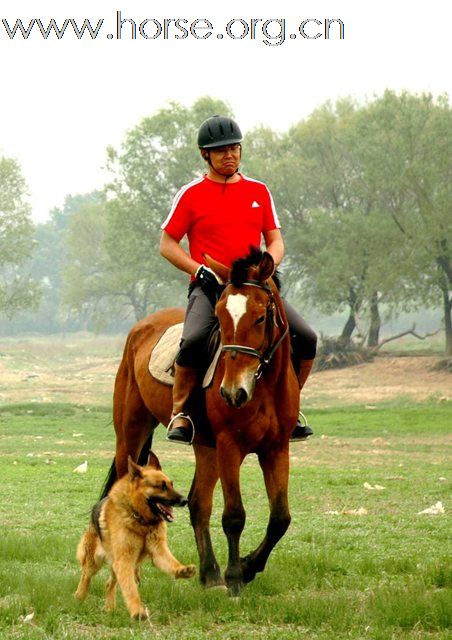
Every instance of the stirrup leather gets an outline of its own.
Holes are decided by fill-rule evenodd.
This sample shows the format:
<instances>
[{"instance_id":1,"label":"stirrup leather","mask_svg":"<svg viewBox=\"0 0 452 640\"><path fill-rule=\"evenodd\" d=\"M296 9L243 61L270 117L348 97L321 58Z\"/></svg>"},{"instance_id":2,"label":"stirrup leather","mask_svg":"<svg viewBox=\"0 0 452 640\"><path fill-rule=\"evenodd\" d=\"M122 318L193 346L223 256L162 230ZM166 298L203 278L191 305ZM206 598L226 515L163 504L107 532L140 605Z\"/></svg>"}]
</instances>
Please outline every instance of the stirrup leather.
<instances>
[{"instance_id":1,"label":"stirrup leather","mask_svg":"<svg viewBox=\"0 0 452 640\"><path fill-rule=\"evenodd\" d=\"M179 413L173 416L170 420L167 427L166 435L166 439L172 442L179 442L180 444L184 444L188 446L192 445L195 434L195 428L194 423L191 417L183 412L179 412ZM172 440L168 437L173 423L175 419L181 417L189 421L192 427L192 436L190 442L178 441Z\"/></svg>"}]
</instances>

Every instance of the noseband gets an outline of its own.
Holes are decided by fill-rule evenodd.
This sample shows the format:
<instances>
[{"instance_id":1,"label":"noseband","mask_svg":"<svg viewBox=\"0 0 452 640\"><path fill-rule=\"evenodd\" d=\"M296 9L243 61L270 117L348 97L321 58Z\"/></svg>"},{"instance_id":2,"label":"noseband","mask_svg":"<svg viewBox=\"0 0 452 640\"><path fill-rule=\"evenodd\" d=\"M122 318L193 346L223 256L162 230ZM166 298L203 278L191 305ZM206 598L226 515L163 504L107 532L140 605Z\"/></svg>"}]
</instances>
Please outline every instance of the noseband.
<instances>
[{"instance_id":1,"label":"noseband","mask_svg":"<svg viewBox=\"0 0 452 640\"><path fill-rule=\"evenodd\" d=\"M233 354L238 352L253 356L259 359L259 364L254 376L257 380L261 377L264 370L268 365L279 347L287 335L289 330L288 324L281 336L263 352L245 345L231 344L223 345L222 350L224 352L231 351ZM267 285L255 280L248 280L243 283L243 286L247 285L256 287L262 289L268 293L270 302L266 308L266 323L274 322L274 309L275 303L273 293L270 287Z\"/></svg>"}]
</instances>

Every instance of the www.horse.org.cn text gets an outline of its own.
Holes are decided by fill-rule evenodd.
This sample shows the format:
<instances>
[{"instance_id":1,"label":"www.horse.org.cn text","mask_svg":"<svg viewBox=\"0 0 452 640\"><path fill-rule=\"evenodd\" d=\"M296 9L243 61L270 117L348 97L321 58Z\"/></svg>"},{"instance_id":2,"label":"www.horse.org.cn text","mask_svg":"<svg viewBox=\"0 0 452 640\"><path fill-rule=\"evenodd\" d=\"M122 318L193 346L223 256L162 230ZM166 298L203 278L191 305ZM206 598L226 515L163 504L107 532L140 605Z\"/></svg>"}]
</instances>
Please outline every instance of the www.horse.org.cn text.
<instances>
[{"instance_id":1,"label":"www.horse.org.cn text","mask_svg":"<svg viewBox=\"0 0 452 640\"><path fill-rule=\"evenodd\" d=\"M289 21L284 18L231 18L219 26L207 18L151 18L137 19L125 16L121 11L116 11L115 19L107 26L106 19L72 18L42 20L36 17L22 18L1 18L0 38L19 39L29 39L60 40L64 38L90 39L127 40L212 40L255 41L271 47L280 46L287 41L301 41L322 39L329 40L345 40L345 22L338 18L304 18L297 21Z\"/></svg>"}]
</instances>

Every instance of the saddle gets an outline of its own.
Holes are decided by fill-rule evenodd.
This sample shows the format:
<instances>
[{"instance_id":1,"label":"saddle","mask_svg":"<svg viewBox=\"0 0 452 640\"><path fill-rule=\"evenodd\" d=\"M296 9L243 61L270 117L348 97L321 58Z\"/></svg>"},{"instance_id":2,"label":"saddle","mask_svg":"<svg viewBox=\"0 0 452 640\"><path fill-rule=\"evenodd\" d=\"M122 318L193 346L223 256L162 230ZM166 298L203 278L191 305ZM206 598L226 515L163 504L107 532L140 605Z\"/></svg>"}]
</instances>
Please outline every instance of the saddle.
<instances>
[{"instance_id":1,"label":"saddle","mask_svg":"<svg viewBox=\"0 0 452 640\"><path fill-rule=\"evenodd\" d=\"M170 386L174 386L175 367L175 363L178 353L183 330L183 323L179 323L169 327L162 335L152 351L148 367L150 372L153 377L162 383ZM207 349L208 356L207 360L209 364L204 376L202 384L203 389L209 387L212 382L217 363L221 352L221 347L220 336L218 326L215 326L209 335Z\"/></svg>"}]
</instances>

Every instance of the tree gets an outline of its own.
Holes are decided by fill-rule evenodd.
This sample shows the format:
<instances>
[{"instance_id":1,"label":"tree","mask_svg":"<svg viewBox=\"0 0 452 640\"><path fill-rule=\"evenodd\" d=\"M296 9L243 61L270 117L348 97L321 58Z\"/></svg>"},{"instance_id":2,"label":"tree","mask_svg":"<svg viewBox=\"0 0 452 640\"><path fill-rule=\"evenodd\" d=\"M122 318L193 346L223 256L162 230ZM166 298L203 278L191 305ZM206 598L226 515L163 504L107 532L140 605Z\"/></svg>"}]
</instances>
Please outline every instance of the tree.
<instances>
[{"instance_id":1,"label":"tree","mask_svg":"<svg viewBox=\"0 0 452 640\"><path fill-rule=\"evenodd\" d=\"M452 212L452 110L446 95L435 99L429 94L415 95L404 92L400 95L387 90L384 95L369 105L366 114L358 123L358 132L366 137L366 145L361 148L362 163L372 167L368 180L372 180L386 218L392 224L391 235L407 248L404 263L392 260L394 269L400 275L401 270L411 290L412 298L425 305L436 305L442 300L446 338L446 355L452 355Z\"/></svg>"},{"instance_id":2,"label":"tree","mask_svg":"<svg viewBox=\"0 0 452 640\"><path fill-rule=\"evenodd\" d=\"M104 247L105 233L107 224L105 198L104 193L96 192L80 200L67 219L62 240L62 247L65 259L61 269L62 285L62 294L61 305L77 316L83 328L93 327L97 329L104 329L110 325L109 316L100 299L109 292L108 271L108 259Z\"/></svg>"},{"instance_id":3,"label":"tree","mask_svg":"<svg viewBox=\"0 0 452 640\"><path fill-rule=\"evenodd\" d=\"M387 91L384 97L361 107L347 99L325 104L281 137L261 128L252 133L252 164L272 188L285 228L289 276L316 307L327 313L348 308L349 315L342 332L344 338L349 339L363 315L367 317L369 347L378 344L381 319L381 304L390 311L414 309L427 304L438 304L440 291L444 301L446 334L450 335L451 241L451 142L450 109L444 97L435 102L428 96L397 95Z\"/></svg>"},{"instance_id":4,"label":"tree","mask_svg":"<svg viewBox=\"0 0 452 640\"><path fill-rule=\"evenodd\" d=\"M349 98L338 102L334 107L329 103L318 109L305 121L300 122L283 136L276 137L261 129L253 132L252 161L264 179L268 180L273 190L285 229L289 278L302 292L316 307L327 313L349 308L349 315L342 332L342 338L349 340L356 327L358 315L370 307L373 313L373 332L369 333L373 340L378 339L378 304L395 286L380 246L388 247L388 224L383 225L374 190L369 188L364 179L364 170L354 149L361 143L356 134L357 107Z\"/></svg>"},{"instance_id":5,"label":"tree","mask_svg":"<svg viewBox=\"0 0 452 640\"><path fill-rule=\"evenodd\" d=\"M30 215L30 208L26 200L26 187L19 164L13 159L2 157L0 161L0 313L10 318L19 310L37 306L39 298L39 288L29 273L23 271L21 267L33 251L33 226Z\"/></svg>"},{"instance_id":6,"label":"tree","mask_svg":"<svg viewBox=\"0 0 452 640\"><path fill-rule=\"evenodd\" d=\"M173 197L182 185L201 173L203 165L196 143L196 134L201 122L214 113L230 113L225 103L205 97L198 100L189 108L174 103L143 120L127 134L119 150L108 149L108 165L113 178L106 190L106 200L101 210L83 212L69 235L73 256L78 255L77 262L71 265L69 273L74 285L67 293L66 299L74 303L76 294L78 308L85 302L92 311L99 304L115 313L132 314L137 320L159 307L183 303L187 279L160 256L158 249L161 233L160 227L169 211ZM84 242L75 238L78 229L94 224L96 217L98 224L95 232L98 255L87 255L80 246ZM77 287L83 275L83 286Z\"/></svg>"}]
</instances>

